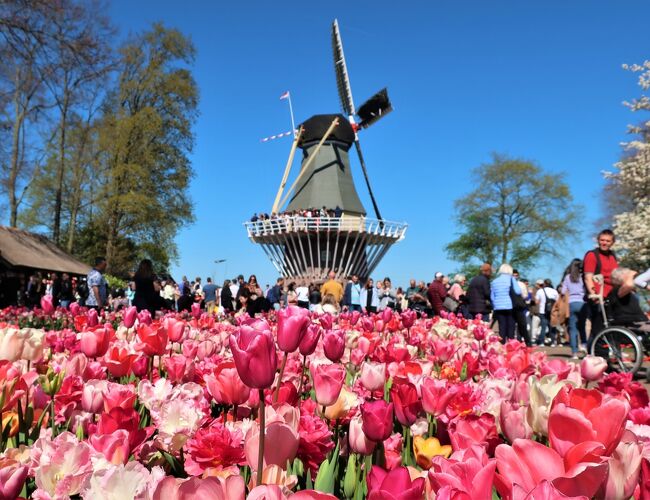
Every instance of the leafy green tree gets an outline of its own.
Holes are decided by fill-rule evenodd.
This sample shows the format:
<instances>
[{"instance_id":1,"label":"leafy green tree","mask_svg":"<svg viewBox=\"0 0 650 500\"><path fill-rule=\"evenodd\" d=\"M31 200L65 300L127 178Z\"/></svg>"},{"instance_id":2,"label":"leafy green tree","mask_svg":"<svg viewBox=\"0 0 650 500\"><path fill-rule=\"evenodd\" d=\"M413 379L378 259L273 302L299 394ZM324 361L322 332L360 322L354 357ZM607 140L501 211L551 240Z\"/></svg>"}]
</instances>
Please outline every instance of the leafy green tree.
<instances>
[{"instance_id":1,"label":"leafy green tree","mask_svg":"<svg viewBox=\"0 0 650 500\"><path fill-rule=\"evenodd\" d=\"M139 249L139 257L151 257L157 267L167 267L176 254L174 237L179 229L193 220L192 205L187 191L192 174L189 156L194 142L192 127L197 115L198 90L188 66L194 59L194 48L190 40L178 31L156 23L151 30L132 40L120 50L121 58L116 90L111 92L105 104L100 133L101 164L102 174L101 197L96 203L98 227L103 228L106 243L105 252L110 272L117 273L122 270L116 268L120 242L126 239L135 242Z\"/></svg>"},{"instance_id":2,"label":"leafy green tree","mask_svg":"<svg viewBox=\"0 0 650 500\"><path fill-rule=\"evenodd\" d=\"M515 267L526 269L542 256L558 256L558 249L574 232L573 224L578 214L578 208L574 203L568 186L563 180L562 175L545 173L540 166L531 161L494 154L491 163L481 165L473 170L472 176L478 187L455 202L456 220L462 229L455 240L448 244L446 248L448 255L461 263L465 270L481 262L502 263L507 262Z\"/></svg>"}]
</instances>

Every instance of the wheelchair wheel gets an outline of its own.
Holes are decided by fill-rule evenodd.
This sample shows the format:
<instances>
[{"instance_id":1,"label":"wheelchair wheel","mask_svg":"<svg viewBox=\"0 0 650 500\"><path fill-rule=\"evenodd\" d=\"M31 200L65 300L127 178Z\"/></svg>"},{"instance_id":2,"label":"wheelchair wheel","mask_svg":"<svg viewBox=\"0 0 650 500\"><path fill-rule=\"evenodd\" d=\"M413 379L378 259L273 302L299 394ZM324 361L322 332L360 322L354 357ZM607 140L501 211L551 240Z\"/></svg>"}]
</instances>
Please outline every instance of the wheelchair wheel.
<instances>
[{"instance_id":1,"label":"wheelchair wheel","mask_svg":"<svg viewBox=\"0 0 650 500\"><path fill-rule=\"evenodd\" d=\"M644 351L640 341L635 334L626 328L616 327L610 327L603 330L596 335L592 341L590 350L592 355L603 357L608 362L608 366L611 371L635 373L641 366L643 362Z\"/></svg>"}]
</instances>

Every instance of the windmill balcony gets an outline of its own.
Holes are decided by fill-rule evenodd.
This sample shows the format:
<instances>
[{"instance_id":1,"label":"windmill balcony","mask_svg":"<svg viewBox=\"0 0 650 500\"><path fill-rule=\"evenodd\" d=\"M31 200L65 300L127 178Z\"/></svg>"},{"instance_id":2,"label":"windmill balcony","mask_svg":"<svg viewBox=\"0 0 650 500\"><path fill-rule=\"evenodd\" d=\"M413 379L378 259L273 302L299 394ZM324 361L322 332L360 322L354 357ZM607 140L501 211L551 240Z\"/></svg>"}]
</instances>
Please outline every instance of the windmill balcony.
<instances>
[{"instance_id":1,"label":"windmill balcony","mask_svg":"<svg viewBox=\"0 0 650 500\"><path fill-rule=\"evenodd\" d=\"M345 214L341 217L308 217L300 216L278 217L266 220L250 221L244 223L248 232L248 237L254 240L261 238L295 232L351 232L366 233L370 236L388 237L397 241L403 239L408 225L404 223L375 219L362 216L346 216Z\"/></svg>"}]
</instances>

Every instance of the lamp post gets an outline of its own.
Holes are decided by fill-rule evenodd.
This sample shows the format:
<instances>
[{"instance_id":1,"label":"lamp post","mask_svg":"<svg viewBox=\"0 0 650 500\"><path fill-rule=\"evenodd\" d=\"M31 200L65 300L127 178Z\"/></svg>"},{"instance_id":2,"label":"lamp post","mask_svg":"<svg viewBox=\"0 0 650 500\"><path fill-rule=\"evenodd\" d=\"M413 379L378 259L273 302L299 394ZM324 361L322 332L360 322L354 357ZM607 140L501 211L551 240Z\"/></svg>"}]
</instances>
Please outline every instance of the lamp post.
<instances>
[{"instance_id":1,"label":"lamp post","mask_svg":"<svg viewBox=\"0 0 650 500\"><path fill-rule=\"evenodd\" d=\"M214 262L216 265L226 263L226 264L224 267L224 273L221 280L221 284L225 280L225 276L227 272L227 259L218 259L214 260Z\"/></svg>"}]
</instances>

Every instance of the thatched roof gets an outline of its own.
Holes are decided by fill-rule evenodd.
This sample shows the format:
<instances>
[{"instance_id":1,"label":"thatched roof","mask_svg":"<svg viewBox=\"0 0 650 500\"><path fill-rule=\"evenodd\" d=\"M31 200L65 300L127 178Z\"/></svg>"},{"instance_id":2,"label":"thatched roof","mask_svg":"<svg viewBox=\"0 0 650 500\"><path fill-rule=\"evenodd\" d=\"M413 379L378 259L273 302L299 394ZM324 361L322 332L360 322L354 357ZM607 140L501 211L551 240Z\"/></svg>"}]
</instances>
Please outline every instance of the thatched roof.
<instances>
[{"instance_id":1,"label":"thatched roof","mask_svg":"<svg viewBox=\"0 0 650 500\"><path fill-rule=\"evenodd\" d=\"M50 271L65 272L73 274L87 274L91 267L81 262L58 247L51 241L44 236L13 228L0 226L0 258L15 267L24 267Z\"/></svg>"}]
</instances>

